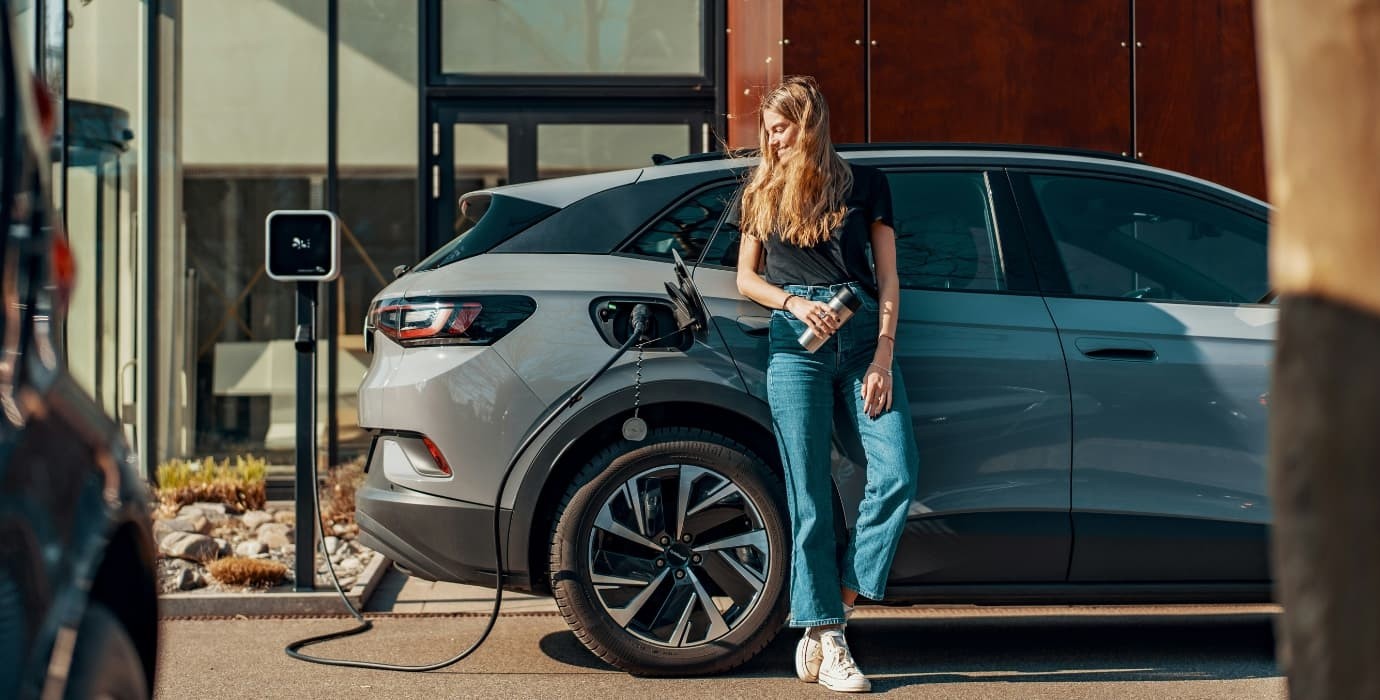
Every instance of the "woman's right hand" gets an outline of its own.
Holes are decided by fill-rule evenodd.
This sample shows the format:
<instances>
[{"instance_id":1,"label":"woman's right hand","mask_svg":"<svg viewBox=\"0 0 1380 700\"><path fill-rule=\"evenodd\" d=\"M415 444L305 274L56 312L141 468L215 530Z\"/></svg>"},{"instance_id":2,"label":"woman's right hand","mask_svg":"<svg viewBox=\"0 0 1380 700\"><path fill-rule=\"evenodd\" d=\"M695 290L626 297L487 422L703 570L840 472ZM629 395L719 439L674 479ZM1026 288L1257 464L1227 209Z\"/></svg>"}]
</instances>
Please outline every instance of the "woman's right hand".
<instances>
[{"instance_id":1,"label":"woman's right hand","mask_svg":"<svg viewBox=\"0 0 1380 700\"><path fill-rule=\"evenodd\" d=\"M827 303L809 300L803 297L792 295L786 304L787 310L805 323L818 337L827 338L833 335L839 327L839 320L837 315Z\"/></svg>"}]
</instances>

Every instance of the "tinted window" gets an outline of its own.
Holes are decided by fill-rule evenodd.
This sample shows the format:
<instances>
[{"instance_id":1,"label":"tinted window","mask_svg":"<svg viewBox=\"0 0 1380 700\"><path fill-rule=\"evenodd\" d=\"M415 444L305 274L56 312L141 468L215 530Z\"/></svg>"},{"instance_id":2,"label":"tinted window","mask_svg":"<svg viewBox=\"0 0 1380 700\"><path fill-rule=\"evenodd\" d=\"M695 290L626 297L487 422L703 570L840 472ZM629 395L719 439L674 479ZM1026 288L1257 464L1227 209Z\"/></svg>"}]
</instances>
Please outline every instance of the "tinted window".
<instances>
[{"instance_id":1,"label":"tinted window","mask_svg":"<svg viewBox=\"0 0 1380 700\"><path fill-rule=\"evenodd\" d=\"M978 172L939 173L929 172L901 172L888 174L893 199L894 223L897 236L898 270L901 286L905 288L926 289L999 290L1004 288L1000 252L984 177Z\"/></svg>"},{"instance_id":2,"label":"tinted window","mask_svg":"<svg viewBox=\"0 0 1380 700\"><path fill-rule=\"evenodd\" d=\"M441 267L485 252L558 210L550 206L516 198L481 192L467 195L461 199L455 227L456 237L416 265L415 270L426 270Z\"/></svg>"},{"instance_id":3,"label":"tinted window","mask_svg":"<svg viewBox=\"0 0 1380 700\"><path fill-rule=\"evenodd\" d=\"M625 248L625 252L671 260L673 248L685 261L692 262L698 259L738 187L738 183L732 182L701 190L684 199L640 234ZM725 221L703 262L712 265L736 266L738 226Z\"/></svg>"},{"instance_id":4,"label":"tinted window","mask_svg":"<svg viewBox=\"0 0 1380 700\"><path fill-rule=\"evenodd\" d=\"M1269 292L1266 258L1268 226L1263 220L1201 198L1163 188L1120 181L1077 177L1032 175L1031 184L1067 272L1074 295L1222 303L1255 303Z\"/></svg>"}]
</instances>

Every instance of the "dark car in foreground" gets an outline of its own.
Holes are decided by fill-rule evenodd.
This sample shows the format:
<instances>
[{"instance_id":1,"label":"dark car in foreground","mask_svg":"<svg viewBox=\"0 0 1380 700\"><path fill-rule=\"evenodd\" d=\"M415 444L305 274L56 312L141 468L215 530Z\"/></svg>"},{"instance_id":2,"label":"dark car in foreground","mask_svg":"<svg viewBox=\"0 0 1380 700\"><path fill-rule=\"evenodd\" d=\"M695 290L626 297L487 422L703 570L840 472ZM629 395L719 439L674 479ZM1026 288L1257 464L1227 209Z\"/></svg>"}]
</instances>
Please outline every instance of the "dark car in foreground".
<instances>
[{"instance_id":1,"label":"dark car in foreground","mask_svg":"<svg viewBox=\"0 0 1380 700\"><path fill-rule=\"evenodd\" d=\"M64 369L63 342L85 342L89 339L63 338L63 310L73 282L72 256L50 209L46 182L50 168L46 154L53 109L24 67L16 65L9 4L0 0L0 145L0 217L6 224L0 246L0 698L99 697L126 699L149 697L153 686L157 643L157 603L148 495L118 427Z\"/></svg>"},{"instance_id":2,"label":"dark car in foreground","mask_svg":"<svg viewBox=\"0 0 1380 700\"><path fill-rule=\"evenodd\" d=\"M375 432L366 482L356 497L363 538L419 577L493 585L490 510L505 465L523 441L533 439L496 503L501 507L506 586L553 595L583 643L618 667L644 674L709 673L741 664L768 643L783 622L789 559L781 470L764 391L770 311L740 297L734 284L738 230L714 228L753 160L694 156L634 170L507 186L465 195L456 238L380 292L365 323L374 358L360 390L360 423ZM1266 602L1270 595L1265 464L1268 371L1277 319L1266 276L1267 205L1221 186L1112 155L1017 146L871 144L840 149L846 159L883 170L893 194L902 295L896 357L905 378L921 456L920 476L884 603ZM673 277L673 251L688 262L713 319L703 340L674 335L620 361L539 435L528 434L626 339L630 308L650 302L658 338L674 330L663 284ZM838 511L851 523L867 470L854 429L843 419L836 426L833 462ZM652 429L644 441L625 440L621 427L636 410Z\"/></svg>"}]
</instances>

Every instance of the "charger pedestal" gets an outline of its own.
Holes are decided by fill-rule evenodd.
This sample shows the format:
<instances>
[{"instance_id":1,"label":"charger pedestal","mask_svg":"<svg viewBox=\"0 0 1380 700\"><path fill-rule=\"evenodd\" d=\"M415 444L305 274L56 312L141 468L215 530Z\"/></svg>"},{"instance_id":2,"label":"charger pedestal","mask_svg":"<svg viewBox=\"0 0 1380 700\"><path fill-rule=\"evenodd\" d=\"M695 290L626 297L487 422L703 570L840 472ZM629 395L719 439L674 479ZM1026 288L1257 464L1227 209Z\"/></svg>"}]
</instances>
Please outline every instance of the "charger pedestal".
<instances>
[{"instance_id":1,"label":"charger pedestal","mask_svg":"<svg viewBox=\"0 0 1380 700\"><path fill-rule=\"evenodd\" d=\"M317 443L316 416L317 348L315 335L319 283L333 281L338 276L340 267L340 226L338 218L331 212L322 210L275 210L265 220L265 255L266 271L271 279L296 283L296 327L294 342L296 353L295 526L294 589L299 592L314 591L318 518L316 514Z\"/></svg>"}]
</instances>

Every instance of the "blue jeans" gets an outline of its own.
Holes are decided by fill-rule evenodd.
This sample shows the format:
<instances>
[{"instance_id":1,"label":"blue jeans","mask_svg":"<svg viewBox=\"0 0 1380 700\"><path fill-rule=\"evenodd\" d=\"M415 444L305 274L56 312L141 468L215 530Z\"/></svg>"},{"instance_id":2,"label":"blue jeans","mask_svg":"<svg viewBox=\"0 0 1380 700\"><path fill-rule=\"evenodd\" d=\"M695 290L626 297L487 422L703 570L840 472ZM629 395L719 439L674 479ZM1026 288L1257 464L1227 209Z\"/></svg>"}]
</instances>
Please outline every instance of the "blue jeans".
<instances>
[{"instance_id":1,"label":"blue jeans","mask_svg":"<svg viewBox=\"0 0 1380 700\"><path fill-rule=\"evenodd\" d=\"M863 381L876 349L879 319L877 300L858 286L848 283L864 304L815 354L807 353L796 340L807 326L787 311L775 310L771 319L767 391L785 474L792 533L791 594L790 627L840 624L844 621L840 584L870 599L881 599L914 491L918 469L918 455L903 378L893 362L893 407L872 420L867 414L860 395ZM858 432L866 455L866 486L854 530L841 561L837 559L831 466L831 450L835 401L840 401ZM784 291L818 301L828 301L838 286L785 285Z\"/></svg>"}]
</instances>

